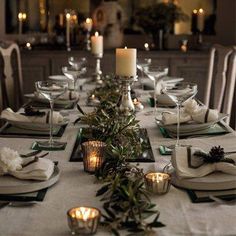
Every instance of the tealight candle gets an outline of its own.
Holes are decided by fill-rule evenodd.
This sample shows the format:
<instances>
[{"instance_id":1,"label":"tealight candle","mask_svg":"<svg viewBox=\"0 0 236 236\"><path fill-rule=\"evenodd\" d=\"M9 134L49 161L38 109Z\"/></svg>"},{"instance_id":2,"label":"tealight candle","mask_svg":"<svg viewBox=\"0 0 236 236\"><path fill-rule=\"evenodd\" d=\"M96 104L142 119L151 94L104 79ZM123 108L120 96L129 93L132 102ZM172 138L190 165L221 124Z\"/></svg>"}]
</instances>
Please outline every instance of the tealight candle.
<instances>
[{"instance_id":1,"label":"tealight candle","mask_svg":"<svg viewBox=\"0 0 236 236\"><path fill-rule=\"evenodd\" d=\"M91 50L92 54L99 56L101 56L102 58L103 52L103 36L99 35L99 33L97 32L95 32L95 35L91 37Z\"/></svg>"},{"instance_id":2,"label":"tealight candle","mask_svg":"<svg viewBox=\"0 0 236 236\"><path fill-rule=\"evenodd\" d=\"M180 50L183 52L187 52L188 48L187 43L188 45L188 40L186 39L182 40L181 43Z\"/></svg>"},{"instance_id":3,"label":"tealight candle","mask_svg":"<svg viewBox=\"0 0 236 236\"><path fill-rule=\"evenodd\" d=\"M133 103L135 107L136 110L139 111L143 110L144 108L144 107L140 101L139 102L137 98L136 97L133 101Z\"/></svg>"},{"instance_id":4,"label":"tealight candle","mask_svg":"<svg viewBox=\"0 0 236 236\"><path fill-rule=\"evenodd\" d=\"M26 48L29 50L33 49L32 48L30 43L28 41L26 44Z\"/></svg>"},{"instance_id":5,"label":"tealight candle","mask_svg":"<svg viewBox=\"0 0 236 236\"><path fill-rule=\"evenodd\" d=\"M85 171L91 173L93 173L100 168L103 162L103 157L106 145L104 142L98 141L88 141L83 143L82 144L83 157L84 169Z\"/></svg>"},{"instance_id":6,"label":"tealight candle","mask_svg":"<svg viewBox=\"0 0 236 236\"><path fill-rule=\"evenodd\" d=\"M116 74L117 76L128 77L135 77L136 75L136 66L137 50L133 48L129 48L125 47L124 49L122 48L117 48L116 51Z\"/></svg>"},{"instance_id":7,"label":"tealight candle","mask_svg":"<svg viewBox=\"0 0 236 236\"><path fill-rule=\"evenodd\" d=\"M170 182L171 178L169 174L165 173L160 173L156 172L158 173L149 173L144 176L145 184L147 190L153 193L159 194L163 194L168 192L170 187Z\"/></svg>"},{"instance_id":8,"label":"tealight candle","mask_svg":"<svg viewBox=\"0 0 236 236\"><path fill-rule=\"evenodd\" d=\"M146 43L144 44L144 48L147 52L148 51L150 50L149 45L150 44Z\"/></svg>"},{"instance_id":9,"label":"tealight candle","mask_svg":"<svg viewBox=\"0 0 236 236\"><path fill-rule=\"evenodd\" d=\"M90 32L92 28L93 24L93 22L91 18L87 18L85 22L84 23L84 28L88 31Z\"/></svg>"},{"instance_id":10,"label":"tealight candle","mask_svg":"<svg viewBox=\"0 0 236 236\"><path fill-rule=\"evenodd\" d=\"M88 99L89 104L92 105L96 105L100 103L99 99L94 95L96 94L92 94Z\"/></svg>"},{"instance_id":11,"label":"tealight candle","mask_svg":"<svg viewBox=\"0 0 236 236\"><path fill-rule=\"evenodd\" d=\"M74 207L76 208L71 208L67 213L68 224L71 230L72 235L73 234L80 234L84 235L89 234L95 234L100 220L101 215L100 211L96 208L90 207Z\"/></svg>"}]
</instances>

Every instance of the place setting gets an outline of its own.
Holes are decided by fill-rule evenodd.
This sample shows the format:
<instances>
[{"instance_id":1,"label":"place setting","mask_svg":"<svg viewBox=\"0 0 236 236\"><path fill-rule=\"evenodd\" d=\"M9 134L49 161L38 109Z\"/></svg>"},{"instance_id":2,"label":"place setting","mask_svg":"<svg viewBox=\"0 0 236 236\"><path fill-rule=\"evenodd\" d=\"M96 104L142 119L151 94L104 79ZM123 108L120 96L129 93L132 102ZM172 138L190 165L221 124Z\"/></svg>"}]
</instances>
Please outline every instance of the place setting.
<instances>
[{"instance_id":1,"label":"place setting","mask_svg":"<svg viewBox=\"0 0 236 236\"><path fill-rule=\"evenodd\" d=\"M53 162L46 157L49 153L41 153L41 151L35 151L25 154L20 154L16 151L12 149L7 147L0 148L0 179L1 177L0 186L0 209L7 206L18 207L23 207L32 206L38 203L43 201L49 187L55 184L59 179L60 175L60 171L58 167L57 168L57 163Z\"/></svg>"}]
</instances>

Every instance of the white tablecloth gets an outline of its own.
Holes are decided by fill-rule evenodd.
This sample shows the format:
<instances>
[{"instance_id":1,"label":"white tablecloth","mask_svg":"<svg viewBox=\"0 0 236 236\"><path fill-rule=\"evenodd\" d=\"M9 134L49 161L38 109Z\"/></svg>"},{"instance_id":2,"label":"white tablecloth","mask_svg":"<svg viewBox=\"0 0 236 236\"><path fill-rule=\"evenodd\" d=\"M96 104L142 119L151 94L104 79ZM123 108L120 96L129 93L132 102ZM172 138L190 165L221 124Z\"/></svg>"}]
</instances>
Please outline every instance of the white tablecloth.
<instances>
[{"instance_id":1,"label":"white tablecloth","mask_svg":"<svg viewBox=\"0 0 236 236\"><path fill-rule=\"evenodd\" d=\"M49 158L59 162L59 167L62 172L59 183L49 189L45 197L44 201L33 206L23 207L7 207L0 209L0 235L6 236L9 235L59 235L70 235L70 231L67 224L67 218L66 213L69 208L76 206L93 206L102 209L102 202L94 195L101 185L97 183L95 177L83 171L83 164L80 162L68 162L74 144L76 135L80 125L69 124L61 140L67 142L66 151L51 152ZM185 191L176 188L172 186L168 194L160 196L153 196L152 201L157 204L160 213L160 221L167 226L156 230L158 236L183 235L205 235L236 235L236 226L235 222L236 216L236 205L226 205L214 203L209 203L193 204ZM147 128L151 142L156 161L155 163L144 163L140 165L146 170L161 169L168 163L170 156L161 156L157 149L160 144L173 144L174 140L163 138L157 128L150 108L146 108L145 110L137 114L137 118L140 120L141 126ZM182 143L194 144L205 148L209 148L214 145L223 145L227 151L236 149L236 138L235 133L233 133L222 136L207 138L200 138L181 140ZM0 147L7 146L22 153L28 152L33 141L32 139L7 138L0 138ZM97 235L109 235L109 233L100 228ZM76 114L69 114L72 121L76 118Z\"/></svg>"}]
</instances>

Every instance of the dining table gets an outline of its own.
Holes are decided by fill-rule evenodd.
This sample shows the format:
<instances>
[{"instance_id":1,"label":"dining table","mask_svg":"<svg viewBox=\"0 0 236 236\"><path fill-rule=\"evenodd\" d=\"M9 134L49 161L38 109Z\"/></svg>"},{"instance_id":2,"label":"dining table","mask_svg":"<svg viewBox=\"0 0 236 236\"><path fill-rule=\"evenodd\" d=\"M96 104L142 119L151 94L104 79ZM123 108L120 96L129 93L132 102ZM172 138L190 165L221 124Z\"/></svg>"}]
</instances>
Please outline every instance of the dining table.
<instances>
[{"instance_id":1,"label":"dining table","mask_svg":"<svg viewBox=\"0 0 236 236\"><path fill-rule=\"evenodd\" d=\"M68 209L78 206L91 206L102 210L103 203L100 197L96 197L96 193L103 183L99 182L95 176L84 171L83 162L71 162L69 161L79 130L84 124L79 122L74 125L74 121L82 114L75 108L71 110L61 110L61 113L69 119L69 123L66 128L64 133L60 140L67 143L65 150L61 151L50 151L48 156L44 157L58 162L58 167L60 171L60 176L59 181L48 189L43 201L32 205L18 206L20 207L7 206L0 208L0 235L6 236L9 235L40 235L38 236L53 235L62 236L71 234L67 220L67 213ZM230 204L215 201L199 203L193 203L185 190L171 185L169 192L161 195L150 195L151 201L156 204L160 214L159 221L166 225L164 227L155 229L154 235L162 236L179 235L192 235L211 236L236 235L236 204ZM155 119L154 109L148 105L147 100L149 95L146 91L139 90L139 99L144 105L144 109L135 113L141 127L146 129L150 142L155 162L146 163L139 163L139 167L143 169L144 173L151 171L162 171L165 166L170 162L171 155L161 155L159 151L160 144L168 146L175 144L175 139L163 137ZM228 151L232 151L236 149L236 132L231 129L229 133L223 135L199 136L186 138L180 140L181 144L195 146L209 150L211 146L221 145ZM34 138L6 137L2 136L0 139L0 148L4 147L8 147L22 153L30 152L32 144L36 139ZM83 86L78 103L85 112L93 111L94 107L88 106L87 101L88 93L94 88L94 84L88 83ZM96 235L112 235L106 228L99 226ZM165 108L157 107L157 113L160 114ZM127 232L121 230L121 235L127 235Z\"/></svg>"}]
</instances>

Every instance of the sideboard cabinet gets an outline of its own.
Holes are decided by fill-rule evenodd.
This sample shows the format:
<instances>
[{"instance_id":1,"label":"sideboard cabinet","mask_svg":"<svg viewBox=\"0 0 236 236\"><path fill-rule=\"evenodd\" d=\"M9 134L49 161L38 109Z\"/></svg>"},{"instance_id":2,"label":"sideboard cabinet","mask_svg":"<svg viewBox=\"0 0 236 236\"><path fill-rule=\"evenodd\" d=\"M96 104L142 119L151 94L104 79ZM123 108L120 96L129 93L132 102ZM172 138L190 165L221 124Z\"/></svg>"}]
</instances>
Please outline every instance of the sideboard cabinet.
<instances>
[{"instance_id":1,"label":"sideboard cabinet","mask_svg":"<svg viewBox=\"0 0 236 236\"><path fill-rule=\"evenodd\" d=\"M95 65L95 60L89 52L83 51L75 51L69 52L65 51L43 50L35 50L30 51L22 51L22 62L24 85L24 93L30 93L34 91L34 82L38 80L43 80L47 79L49 75L62 74L61 69L62 65L67 65L68 56L75 56L86 57L88 61L88 75L93 73ZM198 98L202 99L204 94L205 80L206 82L208 63L209 57L207 52L202 52L192 51L185 53L177 51L152 51L148 52L142 51L138 51L138 58L151 58L153 64L163 66L168 66L170 76L181 77L188 81L196 82L199 87ZM107 74L115 72L115 50L110 51L105 51L101 64L103 72Z\"/></svg>"}]
</instances>

